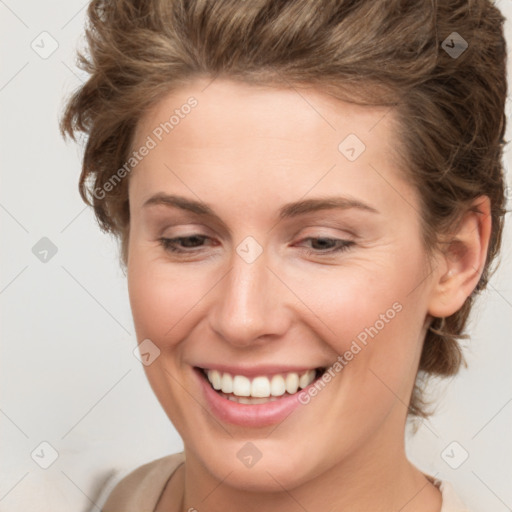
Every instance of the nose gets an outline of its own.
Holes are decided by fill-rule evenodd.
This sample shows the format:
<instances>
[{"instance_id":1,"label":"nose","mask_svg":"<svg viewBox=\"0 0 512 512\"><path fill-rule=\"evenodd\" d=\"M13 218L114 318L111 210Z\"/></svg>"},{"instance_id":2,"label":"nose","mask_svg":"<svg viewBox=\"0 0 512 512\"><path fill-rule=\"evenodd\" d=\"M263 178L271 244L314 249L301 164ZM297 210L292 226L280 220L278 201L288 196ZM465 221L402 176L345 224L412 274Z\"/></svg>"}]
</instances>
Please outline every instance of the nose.
<instances>
[{"instance_id":1,"label":"nose","mask_svg":"<svg viewBox=\"0 0 512 512\"><path fill-rule=\"evenodd\" d=\"M210 325L217 335L226 341L234 345L243 347L281 336L288 330L291 318L291 309L286 306L290 293L272 270L267 265L267 260L264 252L254 262L248 263L235 253L232 258L230 271L222 278L215 288L215 293L210 311Z\"/></svg>"}]
</instances>

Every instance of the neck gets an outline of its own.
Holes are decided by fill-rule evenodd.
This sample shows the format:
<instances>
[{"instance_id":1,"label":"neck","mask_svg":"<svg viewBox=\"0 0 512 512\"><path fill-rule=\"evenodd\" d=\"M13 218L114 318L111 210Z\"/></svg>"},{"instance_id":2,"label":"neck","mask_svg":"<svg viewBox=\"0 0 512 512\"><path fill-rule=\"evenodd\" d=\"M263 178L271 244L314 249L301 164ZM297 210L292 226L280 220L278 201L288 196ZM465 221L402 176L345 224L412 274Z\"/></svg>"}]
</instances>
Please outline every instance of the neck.
<instances>
[{"instance_id":1,"label":"neck","mask_svg":"<svg viewBox=\"0 0 512 512\"><path fill-rule=\"evenodd\" d=\"M180 508L175 508L184 512L192 510L215 512L234 512L240 510L251 512L263 510L267 512L295 512L301 508L310 512L330 510L349 510L353 512L361 512L371 510L375 512L439 512L441 508L441 495L438 489L431 484L424 475L407 460L404 447L403 430L397 429L395 423L394 428L383 427L377 436L369 440L362 449L349 455L340 462L317 474L311 479L292 488L285 488L269 474L268 478L276 492L262 492L240 488L230 472L221 482L211 475L202 463L186 450L186 463L184 467L184 491ZM391 432L402 432L401 438L391 436Z\"/></svg>"}]
</instances>

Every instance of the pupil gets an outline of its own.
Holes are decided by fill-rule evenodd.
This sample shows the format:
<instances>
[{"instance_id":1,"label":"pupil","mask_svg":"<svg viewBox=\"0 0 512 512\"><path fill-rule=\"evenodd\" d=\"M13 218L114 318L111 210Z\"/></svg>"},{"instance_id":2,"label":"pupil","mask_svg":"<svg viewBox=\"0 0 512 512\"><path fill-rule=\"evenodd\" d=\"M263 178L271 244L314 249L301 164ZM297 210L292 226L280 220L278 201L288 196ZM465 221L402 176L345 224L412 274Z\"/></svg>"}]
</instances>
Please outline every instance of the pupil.
<instances>
[{"instance_id":1,"label":"pupil","mask_svg":"<svg viewBox=\"0 0 512 512\"><path fill-rule=\"evenodd\" d=\"M182 242L185 247L194 247L198 245L203 241L204 237L196 236L192 236L190 237L184 238Z\"/></svg>"},{"instance_id":2,"label":"pupil","mask_svg":"<svg viewBox=\"0 0 512 512\"><path fill-rule=\"evenodd\" d=\"M316 243L317 248L321 248L319 249L325 248L332 247L332 241L328 239L324 238L320 238L313 242L314 246Z\"/></svg>"}]
</instances>

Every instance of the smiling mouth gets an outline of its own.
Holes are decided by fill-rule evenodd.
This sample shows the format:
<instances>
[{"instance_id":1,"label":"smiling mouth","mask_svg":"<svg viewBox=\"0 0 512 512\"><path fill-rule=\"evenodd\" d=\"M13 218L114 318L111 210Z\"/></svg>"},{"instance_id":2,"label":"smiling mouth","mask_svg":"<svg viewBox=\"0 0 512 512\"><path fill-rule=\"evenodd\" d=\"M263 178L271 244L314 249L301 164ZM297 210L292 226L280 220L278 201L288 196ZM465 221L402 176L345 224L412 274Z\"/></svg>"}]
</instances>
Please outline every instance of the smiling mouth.
<instances>
[{"instance_id":1,"label":"smiling mouth","mask_svg":"<svg viewBox=\"0 0 512 512\"><path fill-rule=\"evenodd\" d=\"M320 378L327 368L323 367L300 372L289 372L270 376L259 376L252 378L242 375L234 375L228 372L196 367L215 391L224 398L241 404L261 404L276 401L282 398L296 394Z\"/></svg>"}]
</instances>

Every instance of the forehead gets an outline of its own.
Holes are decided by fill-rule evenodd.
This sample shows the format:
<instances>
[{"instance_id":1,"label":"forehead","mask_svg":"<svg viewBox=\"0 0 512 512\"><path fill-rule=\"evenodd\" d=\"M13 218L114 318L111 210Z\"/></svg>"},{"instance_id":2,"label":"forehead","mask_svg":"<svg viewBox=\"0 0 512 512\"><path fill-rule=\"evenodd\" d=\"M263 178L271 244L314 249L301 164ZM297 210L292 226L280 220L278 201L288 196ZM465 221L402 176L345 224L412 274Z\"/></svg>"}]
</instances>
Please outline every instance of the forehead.
<instances>
[{"instance_id":1,"label":"forehead","mask_svg":"<svg viewBox=\"0 0 512 512\"><path fill-rule=\"evenodd\" d=\"M200 79L170 93L148 111L139 121L134 142L142 142L143 138L157 129L156 137L171 135L176 142L185 142L191 134L186 118L190 116L196 121L191 129L195 138L203 147L210 142L220 145L223 141L232 147L233 140L241 138L266 139L277 138L312 143L324 142L331 145L342 140L347 133L357 131L362 139L370 139L376 150L387 142L383 135L389 131L389 125L393 120L393 112L387 107L362 106L338 100L312 87L280 87L256 85L222 79L210 81ZM213 126L217 127L214 140L206 130L196 131L197 124L202 124L205 129ZM168 130L159 135L158 127L166 122ZM375 129L377 137L370 137ZM190 108L191 97L195 106Z\"/></svg>"},{"instance_id":2,"label":"forehead","mask_svg":"<svg viewBox=\"0 0 512 512\"><path fill-rule=\"evenodd\" d=\"M318 192L326 194L332 186L338 185L363 187L368 195L382 192L383 187L389 188L382 176L404 179L394 152L396 142L393 111L386 107L361 106L340 101L313 88L282 88L254 85L218 79L213 81L198 80L169 94L150 110L139 122L132 149L137 150L151 139L153 147L137 166L130 178L137 182L139 200L168 184L174 184L185 190L191 184L200 196L218 189L220 198L223 185L240 186L243 182L247 190L261 190L277 197L302 196L314 183Z\"/></svg>"}]
</instances>

